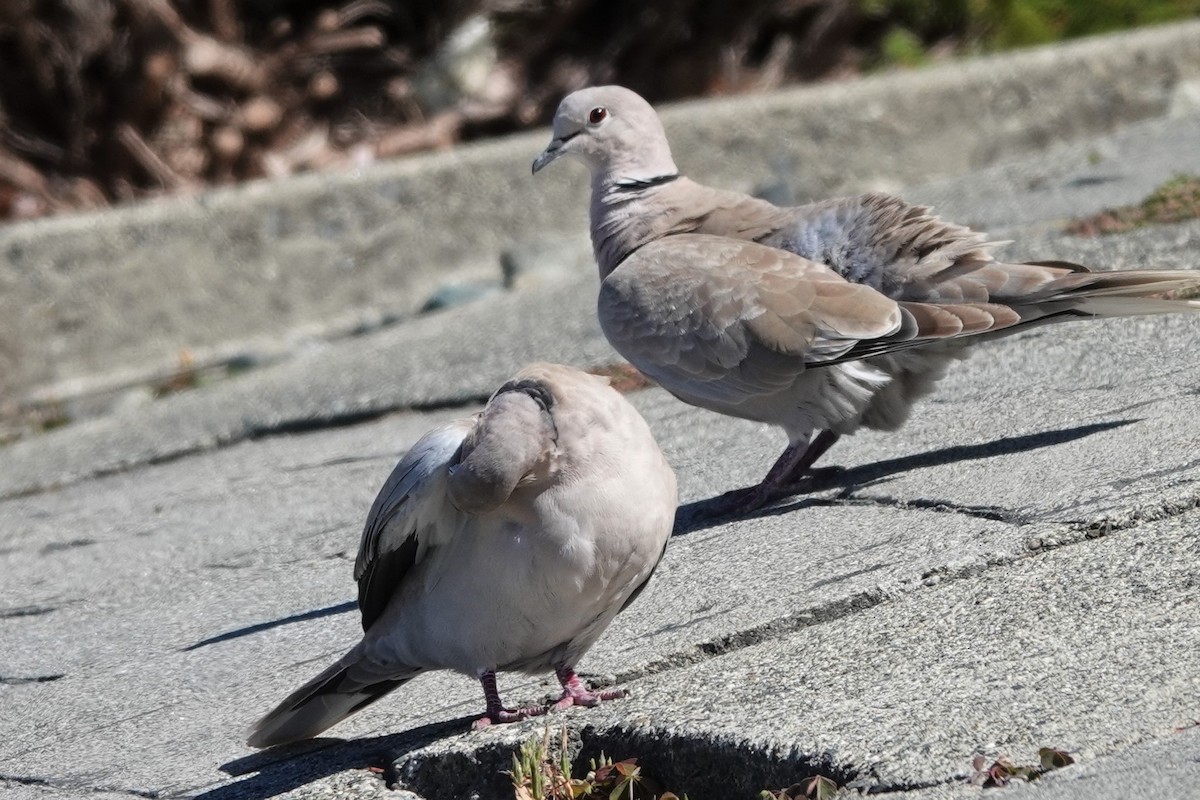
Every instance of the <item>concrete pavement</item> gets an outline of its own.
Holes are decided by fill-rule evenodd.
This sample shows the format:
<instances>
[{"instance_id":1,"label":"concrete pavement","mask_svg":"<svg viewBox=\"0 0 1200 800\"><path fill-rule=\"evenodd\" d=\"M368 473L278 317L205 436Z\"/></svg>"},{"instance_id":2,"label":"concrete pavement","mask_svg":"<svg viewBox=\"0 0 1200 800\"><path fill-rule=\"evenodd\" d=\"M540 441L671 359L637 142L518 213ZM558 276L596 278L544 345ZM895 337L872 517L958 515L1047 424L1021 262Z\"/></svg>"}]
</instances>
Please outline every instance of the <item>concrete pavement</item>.
<instances>
[{"instance_id":1,"label":"concrete pavement","mask_svg":"<svg viewBox=\"0 0 1200 800\"><path fill-rule=\"evenodd\" d=\"M974 753L1033 764L1042 745L1066 749L1078 764L1004 794L1022 798L1191 797L1200 751L1200 369L1200 319L1178 317L1059 325L979 348L899 435L864 434L837 444L814 494L748 519L720 523L705 515L707 499L758 480L784 442L779 432L686 407L655 388L633 394L680 476L683 501L676 533L657 577L582 663L583 671L630 688L628 700L550 717L553 732L566 725L581 764L596 753L637 757L666 787L695 799L752 797L819 771L847 785L897 799L976 798L984 791L966 784ZM250 798L395 797L372 767L424 798L503 797L513 747L545 730L545 719L471 734L467 729L482 700L475 682L445 673L423 676L314 743L254 754L242 744L249 723L357 640L351 572L360 526L372 498L399 454L433 423L468 412L517 365L536 358L596 366L614 361L594 323L595 275L567 271L540 284L326 345L270 367L0 449L0 788L6 798L159 797ZM1186 116L1138 124L1073 146L903 190L957 220L984 223L1015 239L1008 254L1076 259L1112 267L1200 266L1200 220L1091 240L1062 236L1049 221L1132 200L1195 158L1200 119ZM503 674L500 689L514 702L535 701L552 690L546 679Z\"/></svg>"}]
</instances>

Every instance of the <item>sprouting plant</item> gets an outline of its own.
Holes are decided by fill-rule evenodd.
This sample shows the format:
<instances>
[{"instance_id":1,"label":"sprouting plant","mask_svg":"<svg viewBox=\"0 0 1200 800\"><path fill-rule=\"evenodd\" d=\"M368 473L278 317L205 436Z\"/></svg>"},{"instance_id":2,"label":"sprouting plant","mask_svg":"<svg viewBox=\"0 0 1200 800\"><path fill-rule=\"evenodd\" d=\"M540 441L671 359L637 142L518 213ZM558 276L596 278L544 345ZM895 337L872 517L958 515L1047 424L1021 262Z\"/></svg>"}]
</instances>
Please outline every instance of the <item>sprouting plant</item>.
<instances>
[{"instance_id":1,"label":"sprouting plant","mask_svg":"<svg viewBox=\"0 0 1200 800\"><path fill-rule=\"evenodd\" d=\"M513 769L508 773L513 783L516 800L682 800L672 792L658 793L653 782L642 771L635 758L614 761L602 752L597 760L592 758L587 776L580 778L572 778L567 731L564 726L556 755L550 752L550 731L548 726L542 737L525 742L513 757Z\"/></svg>"},{"instance_id":2,"label":"sprouting plant","mask_svg":"<svg viewBox=\"0 0 1200 800\"><path fill-rule=\"evenodd\" d=\"M513 781L516 800L572 800L580 796L572 792L570 774L571 768L567 747L567 729L563 727L557 762L552 759L549 752L550 729L548 725L541 739L532 739L523 743L518 753L513 754L513 769L508 773Z\"/></svg>"},{"instance_id":3,"label":"sprouting plant","mask_svg":"<svg viewBox=\"0 0 1200 800\"><path fill-rule=\"evenodd\" d=\"M1040 765L1018 765L1006 756L999 757L989 765L986 758L977 754L972 761L973 771L967 782L986 788L1006 786L1014 780L1032 781L1049 771L1063 767L1074 763L1074 759L1064 751L1047 747L1038 749Z\"/></svg>"},{"instance_id":4,"label":"sprouting plant","mask_svg":"<svg viewBox=\"0 0 1200 800\"><path fill-rule=\"evenodd\" d=\"M785 789L781 789L776 791L764 790L760 796L763 800L829 800L837 794L840 788L834 780L822 775L815 775Z\"/></svg>"}]
</instances>

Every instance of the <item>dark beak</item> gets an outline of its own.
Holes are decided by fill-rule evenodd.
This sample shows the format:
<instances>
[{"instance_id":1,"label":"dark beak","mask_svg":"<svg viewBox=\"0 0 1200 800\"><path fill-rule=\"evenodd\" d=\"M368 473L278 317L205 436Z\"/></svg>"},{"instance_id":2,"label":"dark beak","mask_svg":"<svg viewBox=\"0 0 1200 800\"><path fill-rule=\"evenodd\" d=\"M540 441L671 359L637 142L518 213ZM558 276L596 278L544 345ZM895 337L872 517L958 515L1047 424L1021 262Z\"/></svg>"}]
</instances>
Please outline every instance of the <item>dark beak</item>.
<instances>
[{"instance_id":1,"label":"dark beak","mask_svg":"<svg viewBox=\"0 0 1200 800\"><path fill-rule=\"evenodd\" d=\"M563 148L570 137L553 139L544 151L537 156L532 163L532 173L535 174L563 154Z\"/></svg>"}]
</instances>

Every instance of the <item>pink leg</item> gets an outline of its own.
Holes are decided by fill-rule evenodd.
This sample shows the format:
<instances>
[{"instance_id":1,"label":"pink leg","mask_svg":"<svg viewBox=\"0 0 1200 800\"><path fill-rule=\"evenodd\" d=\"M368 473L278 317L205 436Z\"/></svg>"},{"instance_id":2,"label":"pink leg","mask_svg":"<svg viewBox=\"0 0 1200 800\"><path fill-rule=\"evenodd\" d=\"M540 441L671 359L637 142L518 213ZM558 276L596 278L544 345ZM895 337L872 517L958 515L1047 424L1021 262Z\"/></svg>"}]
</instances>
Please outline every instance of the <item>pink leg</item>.
<instances>
[{"instance_id":1,"label":"pink leg","mask_svg":"<svg viewBox=\"0 0 1200 800\"><path fill-rule=\"evenodd\" d=\"M515 722L531 717L545 714L547 709L543 707L509 709L504 707L500 698L496 682L496 676L494 671L489 670L481 674L479 678L483 688L485 696L486 708L484 716L475 721L472 728L479 729L494 724Z\"/></svg>"},{"instance_id":2,"label":"pink leg","mask_svg":"<svg viewBox=\"0 0 1200 800\"><path fill-rule=\"evenodd\" d=\"M556 675L563 688L563 692L559 700L550 707L556 710L564 710L573 706L596 707L600 702L623 698L628 695L624 689L613 689L594 692L588 689L578 677L571 667L561 666L556 669Z\"/></svg>"}]
</instances>

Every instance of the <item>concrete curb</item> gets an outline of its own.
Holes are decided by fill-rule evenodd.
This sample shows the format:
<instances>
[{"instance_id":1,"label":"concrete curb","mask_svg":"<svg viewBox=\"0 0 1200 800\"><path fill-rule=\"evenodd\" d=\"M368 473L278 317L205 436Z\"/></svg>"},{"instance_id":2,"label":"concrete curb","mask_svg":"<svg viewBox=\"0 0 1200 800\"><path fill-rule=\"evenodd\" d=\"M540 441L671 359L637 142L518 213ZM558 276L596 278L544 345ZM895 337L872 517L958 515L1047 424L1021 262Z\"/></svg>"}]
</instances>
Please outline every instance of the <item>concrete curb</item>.
<instances>
[{"instance_id":1,"label":"concrete curb","mask_svg":"<svg viewBox=\"0 0 1200 800\"><path fill-rule=\"evenodd\" d=\"M242 354L277 356L310 339L376 326L416 310L444 282L496 278L500 253L582 228L586 205L580 175L565 177L571 170L532 182L527 165L547 139L539 132L338 174L310 175L92 214L25 223L0 230L0 398L71 398L169 374L186 350L201 366ZM676 106L663 113L682 168L701 179L742 189L780 180L799 198L870 187L891 188L923 177L958 174L996 159L1103 132L1133 121L1194 109L1200 95L1200 21L842 83Z\"/></svg>"}]
</instances>

